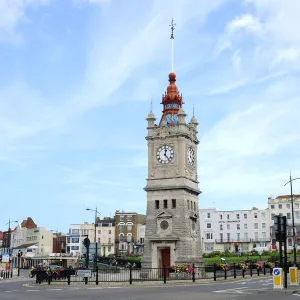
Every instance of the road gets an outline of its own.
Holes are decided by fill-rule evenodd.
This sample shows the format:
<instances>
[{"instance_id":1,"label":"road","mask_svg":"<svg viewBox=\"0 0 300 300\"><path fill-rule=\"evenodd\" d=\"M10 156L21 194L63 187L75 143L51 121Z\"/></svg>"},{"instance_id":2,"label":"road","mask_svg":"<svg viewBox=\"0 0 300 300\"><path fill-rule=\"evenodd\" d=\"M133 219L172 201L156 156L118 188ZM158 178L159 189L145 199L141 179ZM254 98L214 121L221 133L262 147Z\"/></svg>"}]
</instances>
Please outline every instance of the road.
<instances>
[{"instance_id":1,"label":"road","mask_svg":"<svg viewBox=\"0 0 300 300\"><path fill-rule=\"evenodd\" d=\"M117 287L83 286L79 287L52 285L54 286L43 285L31 287L22 285L33 281L25 277L22 281L0 281L0 300L30 300L34 299L39 300L71 299L78 300L100 299L111 300L151 300L155 299L164 300L181 300L185 299L194 300L204 299L213 300L230 300L234 299L239 300L255 300L259 297L265 300L283 300L288 299L293 300L300 299L300 294L285 293L282 291L272 291L272 279L254 279L236 282L215 283L203 284L173 285L156 286L154 285L143 286L139 285L133 285L129 287Z\"/></svg>"}]
</instances>

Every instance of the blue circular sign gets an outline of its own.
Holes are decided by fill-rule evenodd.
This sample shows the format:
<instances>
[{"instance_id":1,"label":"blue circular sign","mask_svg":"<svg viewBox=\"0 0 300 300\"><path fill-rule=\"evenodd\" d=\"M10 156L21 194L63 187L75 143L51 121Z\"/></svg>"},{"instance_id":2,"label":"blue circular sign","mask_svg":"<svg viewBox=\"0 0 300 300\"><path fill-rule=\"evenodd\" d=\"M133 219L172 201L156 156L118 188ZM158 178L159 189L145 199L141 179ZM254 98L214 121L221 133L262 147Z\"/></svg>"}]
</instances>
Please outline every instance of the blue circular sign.
<instances>
[{"instance_id":1,"label":"blue circular sign","mask_svg":"<svg viewBox=\"0 0 300 300\"><path fill-rule=\"evenodd\" d=\"M274 269L273 275L274 274L276 276L280 275L280 270L278 269Z\"/></svg>"}]
</instances>

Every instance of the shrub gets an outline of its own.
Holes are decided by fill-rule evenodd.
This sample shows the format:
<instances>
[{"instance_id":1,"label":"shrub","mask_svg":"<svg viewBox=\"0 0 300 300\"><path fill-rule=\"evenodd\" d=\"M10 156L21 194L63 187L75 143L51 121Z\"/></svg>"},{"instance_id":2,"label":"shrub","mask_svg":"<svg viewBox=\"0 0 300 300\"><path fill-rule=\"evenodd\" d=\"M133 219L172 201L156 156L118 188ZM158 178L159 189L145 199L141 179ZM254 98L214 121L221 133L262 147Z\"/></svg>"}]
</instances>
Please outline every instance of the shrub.
<instances>
[{"instance_id":1,"label":"shrub","mask_svg":"<svg viewBox=\"0 0 300 300\"><path fill-rule=\"evenodd\" d=\"M279 255L277 251L272 251L269 256L268 258L268 262L270 262L274 263L278 261L279 261Z\"/></svg>"}]
</instances>

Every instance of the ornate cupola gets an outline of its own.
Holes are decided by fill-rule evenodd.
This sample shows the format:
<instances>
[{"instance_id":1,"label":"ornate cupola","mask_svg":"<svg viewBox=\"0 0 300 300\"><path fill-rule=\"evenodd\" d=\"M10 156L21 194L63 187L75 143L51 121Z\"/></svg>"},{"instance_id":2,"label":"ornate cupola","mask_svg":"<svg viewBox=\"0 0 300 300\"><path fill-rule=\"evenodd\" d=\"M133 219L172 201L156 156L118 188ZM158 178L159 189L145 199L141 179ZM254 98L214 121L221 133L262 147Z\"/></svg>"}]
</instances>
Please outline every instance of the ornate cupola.
<instances>
[{"instance_id":1,"label":"ornate cupola","mask_svg":"<svg viewBox=\"0 0 300 300\"><path fill-rule=\"evenodd\" d=\"M175 83L176 79L176 74L172 72L169 75L169 81L170 83L164 95L162 96L163 114L160 121L160 125L171 125L178 124L178 112L179 110L182 106L182 95L179 94L178 89L178 88Z\"/></svg>"}]
</instances>

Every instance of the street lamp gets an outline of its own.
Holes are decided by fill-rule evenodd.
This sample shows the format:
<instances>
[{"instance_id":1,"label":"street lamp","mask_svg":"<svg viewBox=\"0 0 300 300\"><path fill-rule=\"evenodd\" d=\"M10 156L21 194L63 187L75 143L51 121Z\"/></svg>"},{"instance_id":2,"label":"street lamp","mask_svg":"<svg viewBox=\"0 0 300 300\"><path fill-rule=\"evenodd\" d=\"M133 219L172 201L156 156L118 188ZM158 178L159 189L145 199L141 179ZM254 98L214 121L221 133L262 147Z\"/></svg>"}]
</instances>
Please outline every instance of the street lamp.
<instances>
[{"instance_id":1,"label":"street lamp","mask_svg":"<svg viewBox=\"0 0 300 300\"><path fill-rule=\"evenodd\" d=\"M97 261L96 263L97 257L97 249L96 232L96 226L97 216L102 214L98 213L97 207L96 205L96 209L94 209L86 208L87 211L91 211L95 212L94 230L94 238L95 248L94 265L94 270L96 270Z\"/></svg>"},{"instance_id":2,"label":"street lamp","mask_svg":"<svg viewBox=\"0 0 300 300\"><path fill-rule=\"evenodd\" d=\"M4 225L8 225L8 239L7 244L8 242L8 247L9 257L10 255L11 238L11 223L18 223L18 221L11 221L9 218L9 222Z\"/></svg>"},{"instance_id":3,"label":"street lamp","mask_svg":"<svg viewBox=\"0 0 300 300\"><path fill-rule=\"evenodd\" d=\"M283 186L286 186L289 182L290 184L291 199L292 213L292 221L293 239L293 250L294 266L296 266L296 242L295 231L294 214L293 196L292 181L299 180L300 178L296 178L292 179L291 175L291 171L290 173L290 180Z\"/></svg>"}]
</instances>

